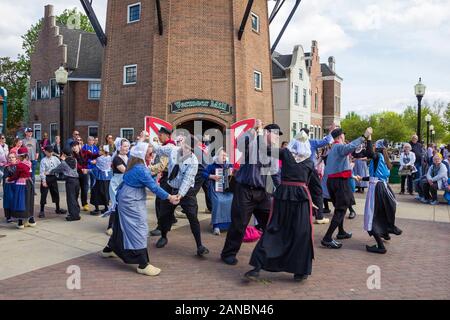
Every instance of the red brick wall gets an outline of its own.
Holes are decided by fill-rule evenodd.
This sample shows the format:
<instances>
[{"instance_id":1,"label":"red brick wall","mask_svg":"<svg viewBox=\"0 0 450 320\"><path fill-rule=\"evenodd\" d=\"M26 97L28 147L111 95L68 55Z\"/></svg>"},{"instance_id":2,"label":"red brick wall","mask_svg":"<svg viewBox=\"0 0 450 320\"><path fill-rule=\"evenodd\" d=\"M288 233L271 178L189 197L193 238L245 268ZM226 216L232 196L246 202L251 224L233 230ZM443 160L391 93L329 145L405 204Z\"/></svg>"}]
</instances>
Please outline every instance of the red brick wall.
<instances>
[{"instance_id":1,"label":"red brick wall","mask_svg":"<svg viewBox=\"0 0 450 320\"><path fill-rule=\"evenodd\" d=\"M311 87L312 94L311 95L311 125L317 125L323 127L322 119L323 109L323 86L321 77L322 77L320 62L319 50L316 42L313 41L313 44L311 50L311 71L310 75ZM318 96L318 107L316 110L315 96L316 92Z\"/></svg>"},{"instance_id":2,"label":"red brick wall","mask_svg":"<svg viewBox=\"0 0 450 320\"><path fill-rule=\"evenodd\" d=\"M159 36L154 0L142 0L141 22L127 24L127 5L137 2L133 0L113 0L108 2L107 27L108 45L106 49L103 71L103 94L100 109L100 117L103 131L118 134L121 127L134 127L136 133L143 128L144 116L149 115L160 117L176 124L189 120L203 118L225 125L243 118L258 116L266 122L273 122L269 36L267 16L267 0L255 0L253 11L259 15L261 20L261 34L252 33L250 18L242 41L238 41L237 34L245 9L246 2L239 0L227 1L193 0L167 0L161 2L164 27L164 36ZM175 101L196 98L222 101L235 107L235 115L222 115L216 110L195 108L178 114L169 114L169 104ZM136 85L123 86L123 67L128 64L138 64L138 79ZM253 86L253 69L263 72L263 92L256 92Z\"/></svg>"}]
</instances>

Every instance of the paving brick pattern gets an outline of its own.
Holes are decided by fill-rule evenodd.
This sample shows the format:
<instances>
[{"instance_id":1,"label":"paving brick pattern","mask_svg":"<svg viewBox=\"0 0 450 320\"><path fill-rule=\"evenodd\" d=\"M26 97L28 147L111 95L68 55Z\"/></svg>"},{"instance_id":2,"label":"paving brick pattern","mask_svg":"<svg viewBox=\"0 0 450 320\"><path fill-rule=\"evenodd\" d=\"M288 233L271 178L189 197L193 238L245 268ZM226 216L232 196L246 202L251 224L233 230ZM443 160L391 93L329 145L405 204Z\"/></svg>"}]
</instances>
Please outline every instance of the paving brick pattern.
<instances>
[{"instance_id":1,"label":"paving brick pattern","mask_svg":"<svg viewBox=\"0 0 450 320\"><path fill-rule=\"evenodd\" d=\"M209 247L211 254L206 258L202 259L195 256L194 241L188 226L172 232L169 236L169 245L163 249L155 249L156 238L151 238L149 249L151 262L163 270L160 276L154 278L138 275L133 266L126 265L117 259L103 259L97 254L91 254L5 280L0 281L0 299L171 299L367 299L450 299L450 244L449 240L450 224L400 219L396 223L405 231L401 237L393 236L387 245L388 253L384 255L369 254L365 250L365 245L373 242L362 229L362 216L358 216L354 221L346 220L347 231L353 231L353 238L345 241L342 250L332 250L321 248L319 242L328 226L315 226L315 252L316 258L313 265L313 275L305 282L300 284L293 282L291 274L262 272L261 277L266 280L259 283L248 283L242 280L242 275L249 269L248 262L254 244L244 244L238 257L240 261L237 266L228 266L220 262L219 256L224 240L224 235L219 237L210 235L207 221L202 222L204 243ZM68 290L65 285L69 275L66 271L69 265L78 265L81 270L81 290ZM367 268L372 265L378 265L381 270L381 289L368 290L366 283L368 277Z\"/></svg>"}]
</instances>

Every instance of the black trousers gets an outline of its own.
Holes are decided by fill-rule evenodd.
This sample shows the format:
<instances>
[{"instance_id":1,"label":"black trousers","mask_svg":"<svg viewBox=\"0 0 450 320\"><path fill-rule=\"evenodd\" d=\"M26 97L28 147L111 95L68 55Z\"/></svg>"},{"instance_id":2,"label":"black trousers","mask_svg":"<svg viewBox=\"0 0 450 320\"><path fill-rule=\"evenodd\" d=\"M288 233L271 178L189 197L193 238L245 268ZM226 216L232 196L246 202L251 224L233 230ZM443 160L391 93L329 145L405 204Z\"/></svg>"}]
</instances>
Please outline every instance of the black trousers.
<instances>
[{"instance_id":1,"label":"black trousers","mask_svg":"<svg viewBox=\"0 0 450 320\"><path fill-rule=\"evenodd\" d=\"M405 182L407 182L407 191L409 192L413 192L413 176L411 175L407 175L409 176L401 176L401 192L405 192Z\"/></svg>"},{"instance_id":2,"label":"black trousers","mask_svg":"<svg viewBox=\"0 0 450 320\"><path fill-rule=\"evenodd\" d=\"M245 231L250 221L252 214L254 214L258 221L259 224L264 230L267 224L270 212L271 204L270 196L265 189L254 189L236 182L231 211L231 223L221 255L223 258L236 256L240 249L245 233Z\"/></svg>"},{"instance_id":3,"label":"black trousers","mask_svg":"<svg viewBox=\"0 0 450 320\"><path fill-rule=\"evenodd\" d=\"M348 178L328 178L327 183L327 188L329 192L330 197L335 209L333 217L329 227L324 237L324 241L331 241L334 231L339 227L339 233L342 234L345 232L344 227L344 220L346 212L352 205L355 205L355 200L350 185Z\"/></svg>"},{"instance_id":4,"label":"black trousers","mask_svg":"<svg viewBox=\"0 0 450 320\"><path fill-rule=\"evenodd\" d=\"M40 202L41 208L42 208L46 205L46 201L49 190L50 191L52 202L56 204L57 208L59 208L59 204L60 200L59 196L58 185L57 180L55 176L47 176L46 178L47 186L49 187L43 187L42 182L40 188L41 197Z\"/></svg>"},{"instance_id":5,"label":"black trousers","mask_svg":"<svg viewBox=\"0 0 450 320\"><path fill-rule=\"evenodd\" d=\"M422 184L422 188L425 199L428 200L436 201L437 199L437 195L438 187L437 183L433 183L431 186L428 182L426 182Z\"/></svg>"},{"instance_id":6,"label":"black trousers","mask_svg":"<svg viewBox=\"0 0 450 320\"><path fill-rule=\"evenodd\" d=\"M192 187L185 196L181 200L179 204L182 208L182 212L185 213L189 221L192 234L193 234L196 241L197 247L201 245L201 239L200 224L197 216L198 214L198 206L196 197L195 192ZM166 236L171 229L173 222L174 212L177 206L172 204L171 204L169 200L162 200L160 203L160 213L159 222L161 230L163 236ZM178 190L171 187L168 185L164 188L169 194L174 195L178 194Z\"/></svg>"},{"instance_id":7,"label":"black trousers","mask_svg":"<svg viewBox=\"0 0 450 320\"><path fill-rule=\"evenodd\" d=\"M212 205L208 190L208 180L206 179L204 179L202 184L201 186L203 190L205 195L205 199L206 205L209 211L212 212Z\"/></svg>"},{"instance_id":8,"label":"black trousers","mask_svg":"<svg viewBox=\"0 0 450 320\"><path fill-rule=\"evenodd\" d=\"M84 206L88 204L88 200L89 182L89 174L79 174L79 185L81 192L81 202L82 206Z\"/></svg>"},{"instance_id":9,"label":"black trousers","mask_svg":"<svg viewBox=\"0 0 450 320\"><path fill-rule=\"evenodd\" d=\"M316 170L313 170L308 186L308 187L310 191L312 200L314 204L318 207L316 215L316 219L320 220L323 219L323 212L324 208L323 195L321 183L319 176Z\"/></svg>"},{"instance_id":10,"label":"black trousers","mask_svg":"<svg viewBox=\"0 0 450 320\"><path fill-rule=\"evenodd\" d=\"M80 207L78 202L78 198L80 193L80 183L79 178L66 177L66 190L67 208L69 216L76 218L80 217Z\"/></svg>"},{"instance_id":11,"label":"black trousers","mask_svg":"<svg viewBox=\"0 0 450 320\"><path fill-rule=\"evenodd\" d=\"M159 199L161 198L156 197L155 202L155 209L157 220L157 229L160 230L161 230L160 224L161 225L160 221L161 211L161 203L163 200ZM170 190L170 186L168 184L168 176L167 172L164 172L163 175L160 180L160 187L167 191L168 190ZM172 223L175 223L176 220L174 214L172 214Z\"/></svg>"}]
</instances>

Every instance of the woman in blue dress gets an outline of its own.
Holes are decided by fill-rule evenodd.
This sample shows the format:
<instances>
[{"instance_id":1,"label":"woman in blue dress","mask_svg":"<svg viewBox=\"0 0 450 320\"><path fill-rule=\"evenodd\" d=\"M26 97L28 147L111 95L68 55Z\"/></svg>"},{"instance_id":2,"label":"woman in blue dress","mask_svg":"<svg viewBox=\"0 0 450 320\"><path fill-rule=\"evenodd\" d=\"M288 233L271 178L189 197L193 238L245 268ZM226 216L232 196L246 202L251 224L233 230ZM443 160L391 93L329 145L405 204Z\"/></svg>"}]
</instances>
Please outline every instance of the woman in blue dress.
<instances>
[{"instance_id":1,"label":"woman in blue dress","mask_svg":"<svg viewBox=\"0 0 450 320\"><path fill-rule=\"evenodd\" d=\"M229 188L229 182L228 178L232 175L232 164L227 163L227 153L222 149L220 149L214 159L214 163L208 165L203 174L204 179L208 180L208 190L212 205L212 211L211 222L213 226L213 234L220 235L220 230L228 230L229 226L231 223L231 206L233 198L233 194ZM221 191L216 191L216 183L221 183ZM216 172L217 169L223 170L223 174L219 176Z\"/></svg>"},{"instance_id":2,"label":"woman in blue dress","mask_svg":"<svg viewBox=\"0 0 450 320\"><path fill-rule=\"evenodd\" d=\"M375 239L377 244L372 246L366 246L367 251L374 253L382 254L386 253L386 249L383 243L382 238L386 240L390 239L389 233L399 235L403 232L399 228L395 226L396 200L394 193L387 183L390 175L391 164L386 149L386 144L385 140L377 140L375 152L372 151L372 145L369 137L367 144L367 154L372 160L369 166L369 176L362 179L369 182L369 187L366 199L364 218L364 229Z\"/></svg>"},{"instance_id":3,"label":"woman in blue dress","mask_svg":"<svg viewBox=\"0 0 450 320\"><path fill-rule=\"evenodd\" d=\"M126 172L123 177L123 182L117 192L117 206L116 210L113 214L117 214L113 227L113 233L107 245L102 252L103 257L120 257L126 264L138 264L137 273L154 277L162 271L149 263L149 258L147 248L148 225L147 220L146 197L146 188L150 189L159 198L163 200L168 199L171 203L175 205L179 203L179 198L175 195L170 195L157 185L146 165L150 160L152 156L152 147L147 143L143 142L139 142L132 148Z\"/></svg>"}]
</instances>

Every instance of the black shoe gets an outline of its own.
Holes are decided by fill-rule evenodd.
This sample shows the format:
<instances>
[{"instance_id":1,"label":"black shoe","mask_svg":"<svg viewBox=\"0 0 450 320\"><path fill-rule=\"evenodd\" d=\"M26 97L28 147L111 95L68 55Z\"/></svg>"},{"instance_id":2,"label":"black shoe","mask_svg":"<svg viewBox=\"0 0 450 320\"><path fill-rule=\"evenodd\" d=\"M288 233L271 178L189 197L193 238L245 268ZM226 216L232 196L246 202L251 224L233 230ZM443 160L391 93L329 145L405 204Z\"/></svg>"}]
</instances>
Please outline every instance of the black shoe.
<instances>
[{"instance_id":1,"label":"black shoe","mask_svg":"<svg viewBox=\"0 0 450 320\"><path fill-rule=\"evenodd\" d=\"M411 191L407 193L409 193L409 195L414 195L414 193L415 192Z\"/></svg>"},{"instance_id":2,"label":"black shoe","mask_svg":"<svg viewBox=\"0 0 450 320\"><path fill-rule=\"evenodd\" d=\"M92 216L98 216L102 213L101 212L100 210L93 210L95 211L91 211L90 214Z\"/></svg>"},{"instance_id":3,"label":"black shoe","mask_svg":"<svg viewBox=\"0 0 450 320\"><path fill-rule=\"evenodd\" d=\"M44 211L41 211L38 216L40 218L45 218L45 214Z\"/></svg>"},{"instance_id":4,"label":"black shoe","mask_svg":"<svg viewBox=\"0 0 450 320\"><path fill-rule=\"evenodd\" d=\"M259 271L255 270L257 269L252 269L244 274L245 279L249 280L250 281L258 281L259 279Z\"/></svg>"},{"instance_id":5,"label":"black shoe","mask_svg":"<svg viewBox=\"0 0 450 320\"><path fill-rule=\"evenodd\" d=\"M28 220L28 223L31 224L35 224L36 223L34 217L30 217Z\"/></svg>"},{"instance_id":6,"label":"black shoe","mask_svg":"<svg viewBox=\"0 0 450 320\"><path fill-rule=\"evenodd\" d=\"M158 248L162 248L166 246L168 242L167 238L164 238L162 237L157 241L156 246Z\"/></svg>"},{"instance_id":7,"label":"black shoe","mask_svg":"<svg viewBox=\"0 0 450 320\"><path fill-rule=\"evenodd\" d=\"M348 218L349 219L354 219L356 216L356 212L354 211L350 211Z\"/></svg>"},{"instance_id":8,"label":"black shoe","mask_svg":"<svg viewBox=\"0 0 450 320\"><path fill-rule=\"evenodd\" d=\"M308 277L308 275L295 274L294 276L294 280L297 282L302 282L302 281L307 279Z\"/></svg>"},{"instance_id":9,"label":"black shoe","mask_svg":"<svg viewBox=\"0 0 450 320\"><path fill-rule=\"evenodd\" d=\"M149 235L152 236L161 236L161 231L159 229L155 229L151 231L150 231Z\"/></svg>"},{"instance_id":10,"label":"black shoe","mask_svg":"<svg viewBox=\"0 0 450 320\"><path fill-rule=\"evenodd\" d=\"M78 217L68 216L67 215L66 220L70 222L73 221L78 221L82 218Z\"/></svg>"},{"instance_id":11,"label":"black shoe","mask_svg":"<svg viewBox=\"0 0 450 320\"><path fill-rule=\"evenodd\" d=\"M391 240L391 238L388 233L381 235L381 239L382 238L385 240Z\"/></svg>"},{"instance_id":12,"label":"black shoe","mask_svg":"<svg viewBox=\"0 0 450 320\"><path fill-rule=\"evenodd\" d=\"M399 194L400 195L404 195L406 193L404 191L400 191Z\"/></svg>"},{"instance_id":13,"label":"black shoe","mask_svg":"<svg viewBox=\"0 0 450 320\"><path fill-rule=\"evenodd\" d=\"M209 250L204 246L202 245L197 248L197 255L201 257L202 257L207 254L209 254Z\"/></svg>"},{"instance_id":14,"label":"black shoe","mask_svg":"<svg viewBox=\"0 0 450 320\"><path fill-rule=\"evenodd\" d=\"M342 247L342 243L335 241L336 240L328 241L322 240L321 242L322 246L332 249L340 249Z\"/></svg>"},{"instance_id":15,"label":"black shoe","mask_svg":"<svg viewBox=\"0 0 450 320\"><path fill-rule=\"evenodd\" d=\"M351 233L344 232L346 233L340 234L338 233L337 235L337 239L341 240L346 239L350 239L352 237L352 233L350 232Z\"/></svg>"},{"instance_id":16,"label":"black shoe","mask_svg":"<svg viewBox=\"0 0 450 320\"><path fill-rule=\"evenodd\" d=\"M329 209L324 209L322 213L325 214L330 214L331 212L331 210Z\"/></svg>"},{"instance_id":17,"label":"black shoe","mask_svg":"<svg viewBox=\"0 0 450 320\"><path fill-rule=\"evenodd\" d=\"M66 214L67 212L67 210L63 209L58 209L60 210L55 210L55 213L60 215L61 214Z\"/></svg>"},{"instance_id":18,"label":"black shoe","mask_svg":"<svg viewBox=\"0 0 450 320\"><path fill-rule=\"evenodd\" d=\"M384 254L388 251L384 248L378 248L377 245L370 246L366 245L366 249L368 252L382 254Z\"/></svg>"},{"instance_id":19,"label":"black shoe","mask_svg":"<svg viewBox=\"0 0 450 320\"><path fill-rule=\"evenodd\" d=\"M232 256L228 256L230 257L221 257L222 261L228 265L237 265L238 261L239 260L235 258L237 257Z\"/></svg>"},{"instance_id":20,"label":"black shoe","mask_svg":"<svg viewBox=\"0 0 450 320\"><path fill-rule=\"evenodd\" d=\"M402 234L402 230L395 226L393 228L389 228L388 231L389 233L397 235L401 235Z\"/></svg>"}]
</instances>

